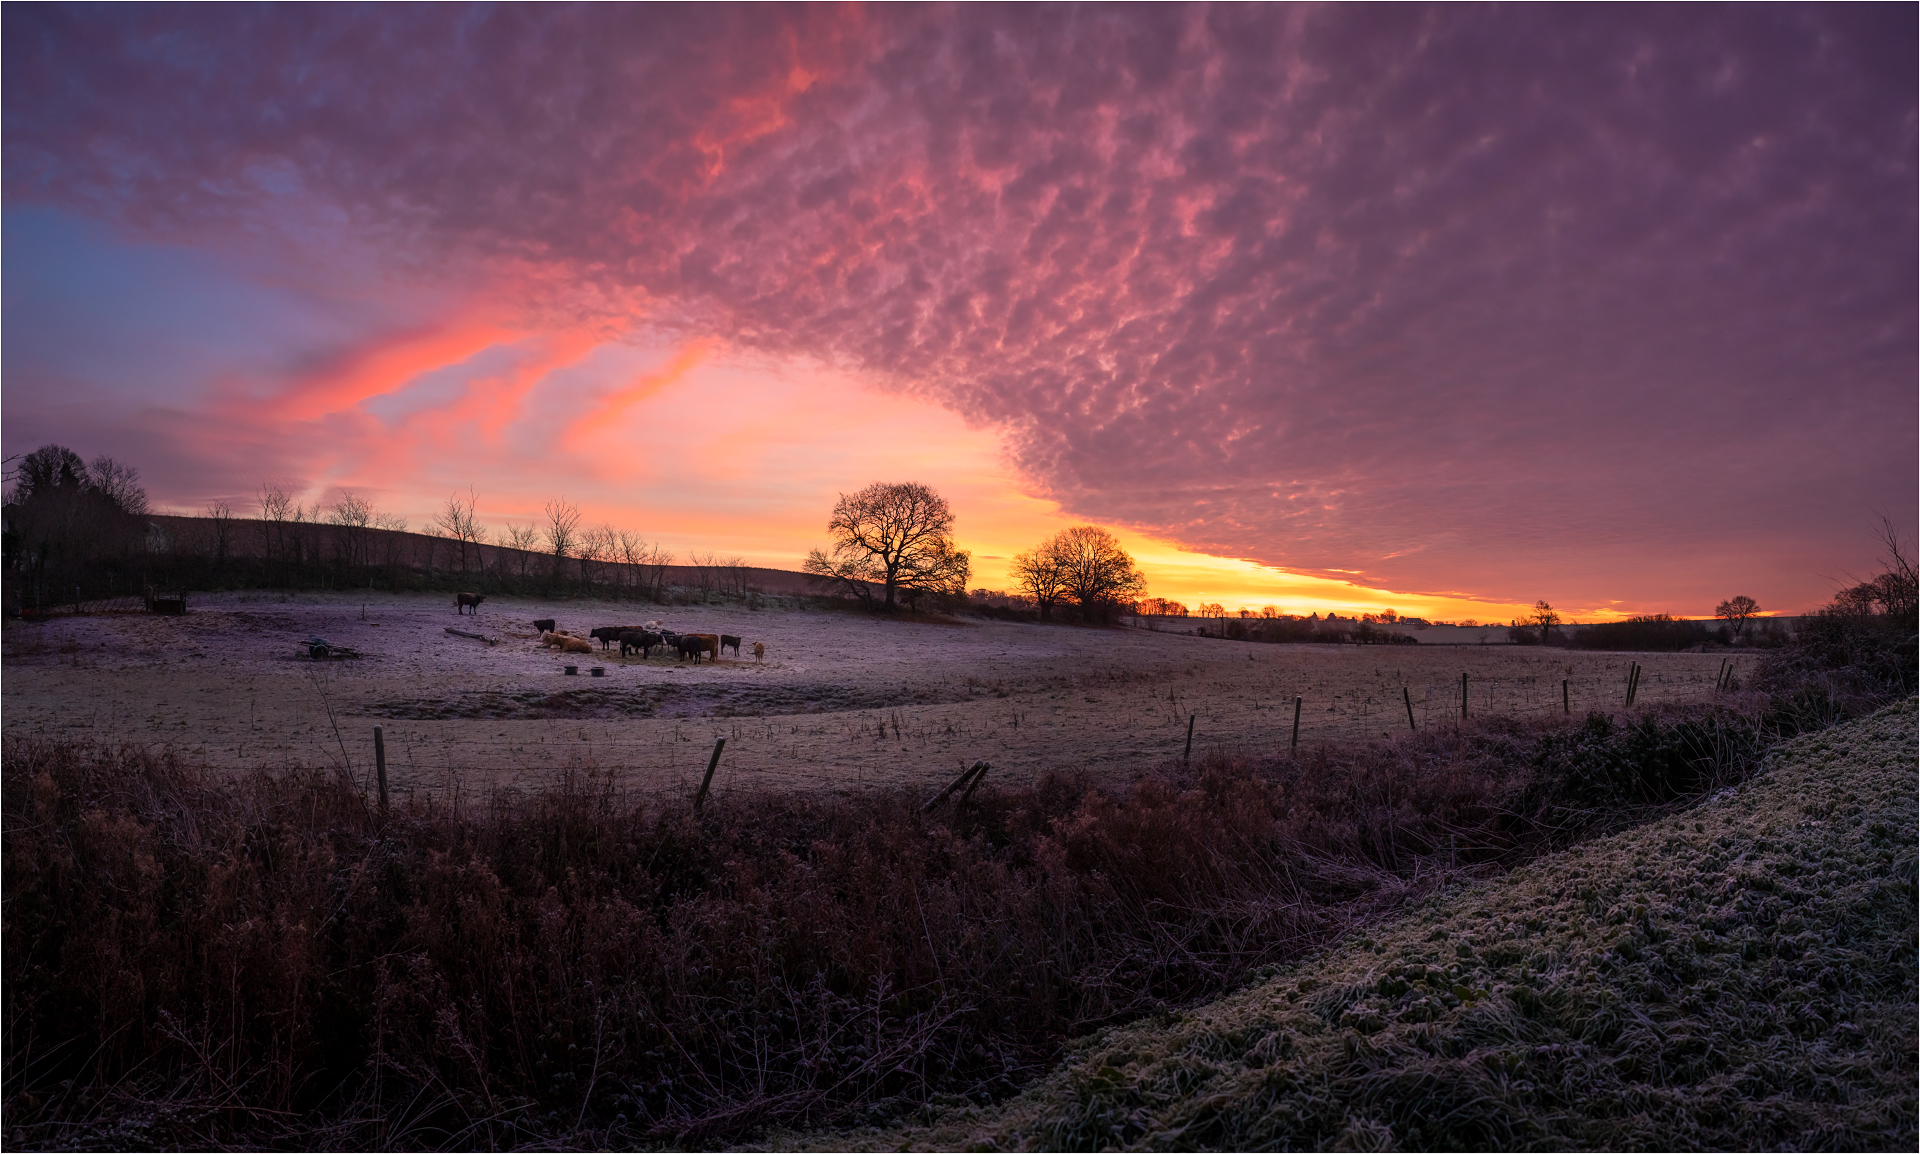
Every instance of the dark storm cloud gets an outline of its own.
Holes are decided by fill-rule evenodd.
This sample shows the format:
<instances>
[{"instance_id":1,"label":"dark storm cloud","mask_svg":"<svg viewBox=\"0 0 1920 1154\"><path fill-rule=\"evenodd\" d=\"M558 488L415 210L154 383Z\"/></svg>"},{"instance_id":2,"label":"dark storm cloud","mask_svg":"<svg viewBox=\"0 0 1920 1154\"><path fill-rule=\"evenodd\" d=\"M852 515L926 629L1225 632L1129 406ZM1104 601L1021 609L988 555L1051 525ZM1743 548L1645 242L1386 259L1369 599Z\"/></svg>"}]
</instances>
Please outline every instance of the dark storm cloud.
<instances>
[{"instance_id":1,"label":"dark storm cloud","mask_svg":"<svg viewBox=\"0 0 1920 1154\"><path fill-rule=\"evenodd\" d=\"M51 201L166 236L270 225L292 200L337 206L408 260L480 254L553 282L592 286L649 317L773 350L833 358L1006 427L1022 470L1075 513L1160 530L1200 549L1300 568L1355 570L1397 588L1650 593L1708 569L1781 566L1842 540L1839 518L1872 503L1909 515L1915 454L1915 10L1911 7L1126 7L905 9L737 8L61 9L5 10L6 173L9 202Z\"/></svg>"}]
</instances>

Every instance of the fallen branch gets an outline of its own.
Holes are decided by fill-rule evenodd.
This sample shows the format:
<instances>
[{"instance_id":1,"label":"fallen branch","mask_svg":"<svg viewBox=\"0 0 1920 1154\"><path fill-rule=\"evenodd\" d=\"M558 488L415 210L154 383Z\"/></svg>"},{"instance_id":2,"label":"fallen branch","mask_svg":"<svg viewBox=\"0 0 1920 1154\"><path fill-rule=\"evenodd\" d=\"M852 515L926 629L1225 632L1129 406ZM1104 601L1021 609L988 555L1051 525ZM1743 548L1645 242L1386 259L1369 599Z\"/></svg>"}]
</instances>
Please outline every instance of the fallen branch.
<instances>
[{"instance_id":1,"label":"fallen branch","mask_svg":"<svg viewBox=\"0 0 1920 1154\"><path fill-rule=\"evenodd\" d=\"M499 644L499 638L462 630L451 627L446 627L446 633L479 640L491 646Z\"/></svg>"}]
</instances>

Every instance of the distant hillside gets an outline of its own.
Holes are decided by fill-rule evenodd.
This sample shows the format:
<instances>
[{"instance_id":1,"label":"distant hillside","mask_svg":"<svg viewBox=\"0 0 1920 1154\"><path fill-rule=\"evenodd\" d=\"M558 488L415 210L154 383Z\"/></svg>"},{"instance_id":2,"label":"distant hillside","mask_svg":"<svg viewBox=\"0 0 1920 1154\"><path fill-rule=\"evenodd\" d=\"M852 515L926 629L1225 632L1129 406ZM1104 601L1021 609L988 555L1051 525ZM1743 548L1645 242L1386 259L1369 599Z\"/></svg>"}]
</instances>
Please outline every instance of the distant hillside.
<instances>
[{"instance_id":1,"label":"distant hillside","mask_svg":"<svg viewBox=\"0 0 1920 1154\"><path fill-rule=\"evenodd\" d=\"M385 584L439 584L465 577L478 587L578 586L651 595L670 589L797 596L823 593L803 572L733 564L719 557L711 564L660 563L642 558L630 560L618 549L582 560L577 549L557 563L549 551L519 549L493 543L465 544L442 536L411 531L339 526L322 522L276 522L237 518L221 523L207 517L151 515L148 553L186 563L199 576L298 576L314 580L351 573Z\"/></svg>"},{"instance_id":2,"label":"distant hillside","mask_svg":"<svg viewBox=\"0 0 1920 1154\"><path fill-rule=\"evenodd\" d=\"M1912 698L1866 719L1802 738L1777 751L1769 770L1689 811L1531 863L1494 882L1462 890L1232 996L1161 1023L1115 1030L1084 1043L1064 1069L1002 1108L983 1110L956 1101L924 1128L839 1132L817 1139L828 1149L1915 1149L1916 706Z\"/></svg>"}]
</instances>

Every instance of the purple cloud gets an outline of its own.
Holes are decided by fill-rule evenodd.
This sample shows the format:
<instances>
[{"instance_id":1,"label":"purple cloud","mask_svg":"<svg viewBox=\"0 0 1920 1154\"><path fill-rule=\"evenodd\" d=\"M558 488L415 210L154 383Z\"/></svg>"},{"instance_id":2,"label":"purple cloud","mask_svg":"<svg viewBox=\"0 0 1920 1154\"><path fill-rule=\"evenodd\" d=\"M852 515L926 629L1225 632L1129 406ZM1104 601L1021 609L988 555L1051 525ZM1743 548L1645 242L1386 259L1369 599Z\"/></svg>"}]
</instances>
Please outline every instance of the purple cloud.
<instances>
[{"instance_id":1,"label":"purple cloud","mask_svg":"<svg viewBox=\"0 0 1920 1154\"><path fill-rule=\"evenodd\" d=\"M1076 514L1161 532L1203 550L1302 569L1353 572L1395 589L1653 599L1716 596L1754 572L1819 578L1826 557L1856 557L1867 506L1915 516L1915 11L1910 7L1537 8L1397 7L528 8L58 9L12 6L4 14L7 202L49 203L155 236L198 239L333 217L419 268L447 259L513 270L536 291L773 351L833 359L1002 427L1025 476Z\"/></svg>"}]
</instances>

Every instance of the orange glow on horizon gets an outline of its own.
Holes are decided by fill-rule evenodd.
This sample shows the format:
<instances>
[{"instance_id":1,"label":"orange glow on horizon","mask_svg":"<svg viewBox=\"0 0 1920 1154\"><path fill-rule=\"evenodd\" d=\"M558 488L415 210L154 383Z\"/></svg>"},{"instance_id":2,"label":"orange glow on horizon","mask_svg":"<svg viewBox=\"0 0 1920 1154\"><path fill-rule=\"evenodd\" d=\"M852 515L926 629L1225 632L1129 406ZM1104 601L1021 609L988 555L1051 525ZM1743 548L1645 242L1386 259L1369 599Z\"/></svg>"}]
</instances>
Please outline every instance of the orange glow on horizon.
<instances>
[{"instance_id":1,"label":"orange glow on horizon","mask_svg":"<svg viewBox=\"0 0 1920 1154\"><path fill-rule=\"evenodd\" d=\"M449 323L381 337L334 372L305 375L269 409L284 427L327 428L344 435L308 463L315 506L342 487L377 495L421 525L443 506L446 492L476 491L484 524L540 524L545 501L563 495L580 508L584 524L629 529L676 552L742 556L751 564L796 571L809 548L826 544L825 523L836 496L876 481L922 480L946 497L955 511L958 543L974 555L973 587L1012 591L1011 559L1062 529L1086 522L1028 491L1005 457L998 429L968 428L961 416L910 395L881 391L823 365L739 361L709 338L653 348L611 340L589 329L535 336L491 323ZM1529 605L1458 595L1395 592L1347 580L1199 553L1124 526L1109 525L1149 578L1149 594L1188 606L1219 602L1230 613L1273 606L1285 615L1395 611L1432 620L1506 621L1531 611ZM373 397L409 397L412 385L435 373L471 368L453 391L393 419L376 418L363 407ZM1617 619L1628 615L1612 606L1560 606L1568 619Z\"/></svg>"}]
</instances>

